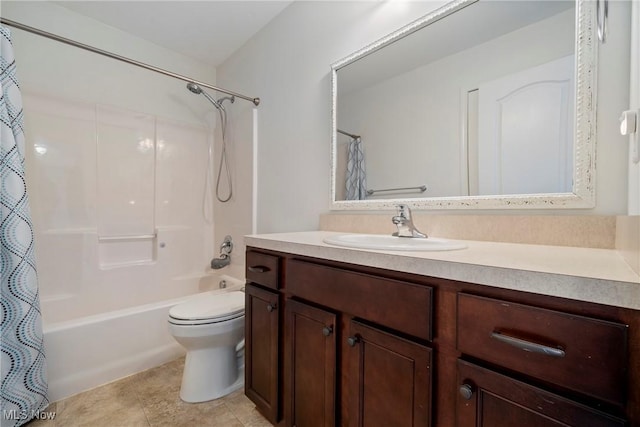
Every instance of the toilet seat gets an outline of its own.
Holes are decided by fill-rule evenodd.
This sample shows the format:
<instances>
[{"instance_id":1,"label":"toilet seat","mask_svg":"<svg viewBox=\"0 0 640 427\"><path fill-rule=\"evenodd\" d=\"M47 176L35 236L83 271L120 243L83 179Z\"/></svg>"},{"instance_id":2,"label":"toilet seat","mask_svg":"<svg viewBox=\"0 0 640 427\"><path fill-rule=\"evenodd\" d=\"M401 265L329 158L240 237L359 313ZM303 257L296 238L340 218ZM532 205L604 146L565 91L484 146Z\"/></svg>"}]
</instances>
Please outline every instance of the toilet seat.
<instances>
[{"instance_id":1,"label":"toilet seat","mask_svg":"<svg viewBox=\"0 0 640 427\"><path fill-rule=\"evenodd\" d=\"M244 316L245 296L244 292L237 291L223 293L217 292L209 292L200 294L188 301L178 304L170 309L169 314L169 323L177 325L199 325L223 322Z\"/></svg>"}]
</instances>

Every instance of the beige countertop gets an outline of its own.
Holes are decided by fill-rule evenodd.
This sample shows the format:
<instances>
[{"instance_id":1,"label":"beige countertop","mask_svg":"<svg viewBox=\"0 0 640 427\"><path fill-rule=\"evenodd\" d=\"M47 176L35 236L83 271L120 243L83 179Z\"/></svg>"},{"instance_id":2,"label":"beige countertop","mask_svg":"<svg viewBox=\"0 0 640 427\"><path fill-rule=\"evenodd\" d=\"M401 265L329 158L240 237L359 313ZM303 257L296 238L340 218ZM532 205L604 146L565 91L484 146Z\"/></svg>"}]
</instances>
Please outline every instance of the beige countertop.
<instances>
[{"instance_id":1,"label":"beige countertop","mask_svg":"<svg viewBox=\"0 0 640 427\"><path fill-rule=\"evenodd\" d=\"M321 231L266 234L244 236L247 246L355 264L504 288L640 310L640 276L633 271L616 250L475 241L460 241L467 245L466 249L451 251L409 252L356 249L335 246L324 243L323 238L346 233Z\"/></svg>"}]
</instances>

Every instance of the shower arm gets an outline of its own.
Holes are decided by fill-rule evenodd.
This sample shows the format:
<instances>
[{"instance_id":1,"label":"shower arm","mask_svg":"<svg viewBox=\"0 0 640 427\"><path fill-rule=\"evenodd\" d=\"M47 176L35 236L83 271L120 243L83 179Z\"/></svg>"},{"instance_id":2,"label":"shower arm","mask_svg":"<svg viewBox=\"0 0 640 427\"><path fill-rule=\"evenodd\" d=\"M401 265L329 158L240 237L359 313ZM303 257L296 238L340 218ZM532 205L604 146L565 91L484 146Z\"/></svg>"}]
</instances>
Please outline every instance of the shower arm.
<instances>
[{"instance_id":1,"label":"shower arm","mask_svg":"<svg viewBox=\"0 0 640 427\"><path fill-rule=\"evenodd\" d=\"M0 18L0 23L41 36L98 54L120 61L171 77L188 82L192 82L200 86L219 92L250 101L257 107L260 103L260 98L253 98L225 89L220 88L191 78L122 56L85 44L48 32L1 17Z\"/></svg>"}]
</instances>

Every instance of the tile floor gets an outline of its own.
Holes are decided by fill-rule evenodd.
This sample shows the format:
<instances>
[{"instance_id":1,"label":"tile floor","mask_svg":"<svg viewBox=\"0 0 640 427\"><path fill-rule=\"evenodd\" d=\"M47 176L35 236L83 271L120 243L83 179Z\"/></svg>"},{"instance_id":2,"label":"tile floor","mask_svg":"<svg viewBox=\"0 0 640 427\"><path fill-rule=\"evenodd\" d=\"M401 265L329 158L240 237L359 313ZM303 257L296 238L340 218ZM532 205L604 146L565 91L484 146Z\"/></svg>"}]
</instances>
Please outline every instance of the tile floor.
<instances>
[{"instance_id":1,"label":"tile floor","mask_svg":"<svg viewBox=\"0 0 640 427\"><path fill-rule=\"evenodd\" d=\"M257 412L253 403L245 397L242 389L218 400L195 404L186 403L180 400L179 393L184 357L166 364L82 393L54 403L46 410L56 412L54 420L35 420L27 424L28 427L158 427L271 427L270 423Z\"/></svg>"}]
</instances>

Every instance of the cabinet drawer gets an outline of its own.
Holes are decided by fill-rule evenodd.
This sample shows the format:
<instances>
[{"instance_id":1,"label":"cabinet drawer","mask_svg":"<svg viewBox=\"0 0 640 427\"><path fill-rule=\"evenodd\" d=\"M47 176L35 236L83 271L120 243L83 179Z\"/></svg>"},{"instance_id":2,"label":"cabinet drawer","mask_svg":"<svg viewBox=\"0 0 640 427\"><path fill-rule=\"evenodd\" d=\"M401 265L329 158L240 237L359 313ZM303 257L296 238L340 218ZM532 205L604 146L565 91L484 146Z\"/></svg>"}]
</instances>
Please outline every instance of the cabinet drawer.
<instances>
[{"instance_id":1,"label":"cabinet drawer","mask_svg":"<svg viewBox=\"0 0 640 427\"><path fill-rule=\"evenodd\" d=\"M525 374L546 382L619 405L623 405L625 398L627 351L627 326L622 324L488 298L460 293L458 297L457 341L459 350L463 353Z\"/></svg>"},{"instance_id":2,"label":"cabinet drawer","mask_svg":"<svg viewBox=\"0 0 640 427\"><path fill-rule=\"evenodd\" d=\"M279 257L251 251L247 251L246 256L246 277L247 281L262 285L274 289L278 289L279 269Z\"/></svg>"},{"instance_id":3,"label":"cabinet drawer","mask_svg":"<svg viewBox=\"0 0 640 427\"><path fill-rule=\"evenodd\" d=\"M626 421L581 404L489 370L464 361L459 360L457 364L459 391L457 402L458 427L494 426L543 427L573 426L606 427L623 427L627 425Z\"/></svg>"},{"instance_id":4,"label":"cabinet drawer","mask_svg":"<svg viewBox=\"0 0 640 427\"><path fill-rule=\"evenodd\" d=\"M426 340L432 340L432 288L407 282L383 278L315 264L297 260L287 261L286 274L286 287L293 295L378 324Z\"/></svg>"}]
</instances>

